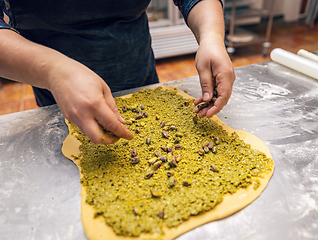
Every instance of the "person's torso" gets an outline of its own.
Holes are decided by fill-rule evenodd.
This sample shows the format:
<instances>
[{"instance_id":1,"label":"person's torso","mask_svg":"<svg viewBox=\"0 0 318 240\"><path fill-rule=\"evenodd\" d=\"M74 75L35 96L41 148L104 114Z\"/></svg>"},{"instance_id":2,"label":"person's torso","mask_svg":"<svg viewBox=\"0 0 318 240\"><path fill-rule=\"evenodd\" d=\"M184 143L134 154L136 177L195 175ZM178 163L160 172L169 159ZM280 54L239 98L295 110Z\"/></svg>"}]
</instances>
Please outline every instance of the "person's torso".
<instances>
[{"instance_id":1,"label":"person's torso","mask_svg":"<svg viewBox=\"0 0 318 240\"><path fill-rule=\"evenodd\" d=\"M112 21L116 20L123 21L133 21L139 17L145 10L151 0L92 0L94 1L85 0L9 0L13 17L13 25L18 29L48 29L50 30L55 28L61 31L62 28L75 29L85 27L89 24L93 24L101 22Z\"/></svg>"},{"instance_id":2,"label":"person's torso","mask_svg":"<svg viewBox=\"0 0 318 240\"><path fill-rule=\"evenodd\" d=\"M92 0L94 1L83 0L10 0L10 5L12 13L14 27L25 37L30 40L57 50L87 66L103 78L113 91L118 91L156 82L158 81L155 71L154 57L151 48L151 41L148 24L147 16L145 12L150 0Z\"/></svg>"}]
</instances>

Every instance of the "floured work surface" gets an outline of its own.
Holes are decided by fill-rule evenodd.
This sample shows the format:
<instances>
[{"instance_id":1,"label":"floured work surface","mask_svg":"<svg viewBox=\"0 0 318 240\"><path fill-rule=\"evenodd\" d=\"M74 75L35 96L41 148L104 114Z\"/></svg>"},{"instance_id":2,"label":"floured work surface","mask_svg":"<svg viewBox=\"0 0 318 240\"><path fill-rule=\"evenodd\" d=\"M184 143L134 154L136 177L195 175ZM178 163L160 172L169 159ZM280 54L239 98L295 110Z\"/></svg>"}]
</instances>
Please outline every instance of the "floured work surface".
<instances>
[{"instance_id":1,"label":"floured work surface","mask_svg":"<svg viewBox=\"0 0 318 240\"><path fill-rule=\"evenodd\" d=\"M154 89L148 89L116 99L117 105L129 128L134 134L134 139L130 141L121 139L115 144L106 146L93 144L72 124L67 121L70 133L63 143L62 151L64 155L74 161L80 170L82 189L82 220L86 235L90 239L172 239L196 227L208 222L226 217L240 210L256 199L266 187L274 171L274 164L269 151L265 144L255 136L245 131L234 130L225 125L216 117L209 119L196 119L194 111L193 98L181 91L170 87L161 87Z\"/></svg>"}]
</instances>

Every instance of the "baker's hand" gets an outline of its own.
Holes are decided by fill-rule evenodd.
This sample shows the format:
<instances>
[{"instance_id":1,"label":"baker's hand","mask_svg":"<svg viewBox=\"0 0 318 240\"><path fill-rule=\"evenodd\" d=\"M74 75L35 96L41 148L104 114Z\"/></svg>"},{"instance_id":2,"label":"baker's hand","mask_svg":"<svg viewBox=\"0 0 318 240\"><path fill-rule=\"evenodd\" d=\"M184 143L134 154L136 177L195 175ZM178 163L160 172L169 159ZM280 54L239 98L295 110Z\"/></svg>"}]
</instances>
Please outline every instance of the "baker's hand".
<instances>
[{"instance_id":1,"label":"baker's hand","mask_svg":"<svg viewBox=\"0 0 318 240\"><path fill-rule=\"evenodd\" d=\"M69 58L63 66L61 63L52 70L49 88L53 95L61 111L67 120L73 123L94 143L110 144L115 142L120 138L124 138L130 140L133 138L133 134L124 126L125 120L121 117L114 99L108 86L98 75L83 65ZM102 126L107 130L113 134L107 134L103 131Z\"/></svg>"},{"instance_id":2,"label":"baker's hand","mask_svg":"<svg viewBox=\"0 0 318 240\"><path fill-rule=\"evenodd\" d=\"M235 77L233 66L224 46L223 39L219 39L222 41L217 41L216 42L214 38L213 41L205 40L203 39L200 44L199 48L196 55L196 65L200 80L202 91L202 96L196 99L194 103L196 105L202 102L210 102L213 96L214 86L218 87L217 88L217 92L218 96L216 101L210 103L209 107L200 110L196 107L195 111L199 116L201 118L205 116L209 118L216 114L220 112L227 103L230 98Z\"/></svg>"}]
</instances>

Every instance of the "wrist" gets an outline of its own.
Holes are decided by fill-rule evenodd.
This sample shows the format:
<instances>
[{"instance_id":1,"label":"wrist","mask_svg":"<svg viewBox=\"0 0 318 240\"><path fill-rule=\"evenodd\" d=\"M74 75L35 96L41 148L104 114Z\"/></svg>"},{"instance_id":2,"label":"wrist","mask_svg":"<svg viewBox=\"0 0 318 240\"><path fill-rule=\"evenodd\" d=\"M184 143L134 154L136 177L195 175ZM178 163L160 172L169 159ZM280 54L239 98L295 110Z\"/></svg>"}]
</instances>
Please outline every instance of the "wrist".
<instances>
[{"instance_id":1,"label":"wrist","mask_svg":"<svg viewBox=\"0 0 318 240\"><path fill-rule=\"evenodd\" d=\"M218 46L224 46L224 35L220 33L210 32L209 33L201 34L200 38L198 42L199 45L203 45Z\"/></svg>"},{"instance_id":2,"label":"wrist","mask_svg":"<svg viewBox=\"0 0 318 240\"><path fill-rule=\"evenodd\" d=\"M47 89L53 93L55 89L59 90L64 85L68 83L66 82L70 80L68 79L76 78L76 75L79 74L79 69L82 69L77 67L80 63L79 63L72 59L58 52L55 53L57 54L51 56L51 58L46 67L46 70L43 72L46 72L47 85Z\"/></svg>"}]
</instances>

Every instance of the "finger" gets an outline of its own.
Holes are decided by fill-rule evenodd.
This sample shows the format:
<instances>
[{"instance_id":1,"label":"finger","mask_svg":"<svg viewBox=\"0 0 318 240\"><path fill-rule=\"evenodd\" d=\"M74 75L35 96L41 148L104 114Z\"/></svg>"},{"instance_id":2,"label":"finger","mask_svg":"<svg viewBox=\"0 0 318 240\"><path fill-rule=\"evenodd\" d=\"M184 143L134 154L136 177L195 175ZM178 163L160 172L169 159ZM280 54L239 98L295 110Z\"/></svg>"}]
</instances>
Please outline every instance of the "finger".
<instances>
[{"instance_id":1,"label":"finger","mask_svg":"<svg viewBox=\"0 0 318 240\"><path fill-rule=\"evenodd\" d=\"M122 138L126 138L124 139L130 140L133 138L133 134L118 120L118 117L108 105L107 105L105 101L98 109L98 111L96 114L96 119L104 128L112 133L116 136ZM101 109L103 110L101 112L100 108Z\"/></svg>"},{"instance_id":2,"label":"finger","mask_svg":"<svg viewBox=\"0 0 318 240\"><path fill-rule=\"evenodd\" d=\"M197 98L196 98L194 102L195 105L197 105L202 102L203 102L202 96L201 96Z\"/></svg>"},{"instance_id":3,"label":"finger","mask_svg":"<svg viewBox=\"0 0 318 240\"><path fill-rule=\"evenodd\" d=\"M216 80L218 92L218 97L211 108L209 109L208 110L206 114L207 117L210 118L220 112L223 108L228 102L231 96L232 90L232 82L230 79L232 78L226 78L226 75L218 74Z\"/></svg>"},{"instance_id":4,"label":"finger","mask_svg":"<svg viewBox=\"0 0 318 240\"><path fill-rule=\"evenodd\" d=\"M125 121L120 114L116 103L109 89L106 89L104 92L104 96L107 104L109 107L114 113L119 121L123 124L125 124Z\"/></svg>"},{"instance_id":5,"label":"finger","mask_svg":"<svg viewBox=\"0 0 318 240\"><path fill-rule=\"evenodd\" d=\"M207 64L201 66L198 64L197 63L197 68L199 76L202 92L202 99L204 102L208 102L212 99L213 95L213 82L212 69L211 65Z\"/></svg>"},{"instance_id":6,"label":"finger","mask_svg":"<svg viewBox=\"0 0 318 240\"><path fill-rule=\"evenodd\" d=\"M93 120L90 120L86 119L85 121L85 125L81 125L79 124L77 125L79 128L83 133L85 135L89 138L92 143L99 144L112 144L118 141L120 138L111 133L106 133L97 121Z\"/></svg>"},{"instance_id":7,"label":"finger","mask_svg":"<svg viewBox=\"0 0 318 240\"><path fill-rule=\"evenodd\" d=\"M85 125L81 126L79 126L80 130L89 138L92 143L100 144L101 143L106 144L110 144L114 143L119 139L118 137L111 134L109 134L105 133L101 126L100 126L96 120L92 119L90 120L86 119L85 121Z\"/></svg>"},{"instance_id":8,"label":"finger","mask_svg":"<svg viewBox=\"0 0 318 240\"><path fill-rule=\"evenodd\" d=\"M211 107L210 106L206 108L204 108L198 112L199 119L200 118L201 118L205 117L208 111Z\"/></svg>"},{"instance_id":9,"label":"finger","mask_svg":"<svg viewBox=\"0 0 318 240\"><path fill-rule=\"evenodd\" d=\"M118 141L120 138L112 134L107 133L106 132L102 138L102 142L100 142L106 145L111 144L112 144Z\"/></svg>"},{"instance_id":10,"label":"finger","mask_svg":"<svg viewBox=\"0 0 318 240\"><path fill-rule=\"evenodd\" d=\"M211 118L212 117L221 111L225 105L226 105L227 101L225 101L225 99L221 97L218 97L216 101L215 100L214 105L205 112L205 115L207 118Z\"/></svg>"}]
</instances>

